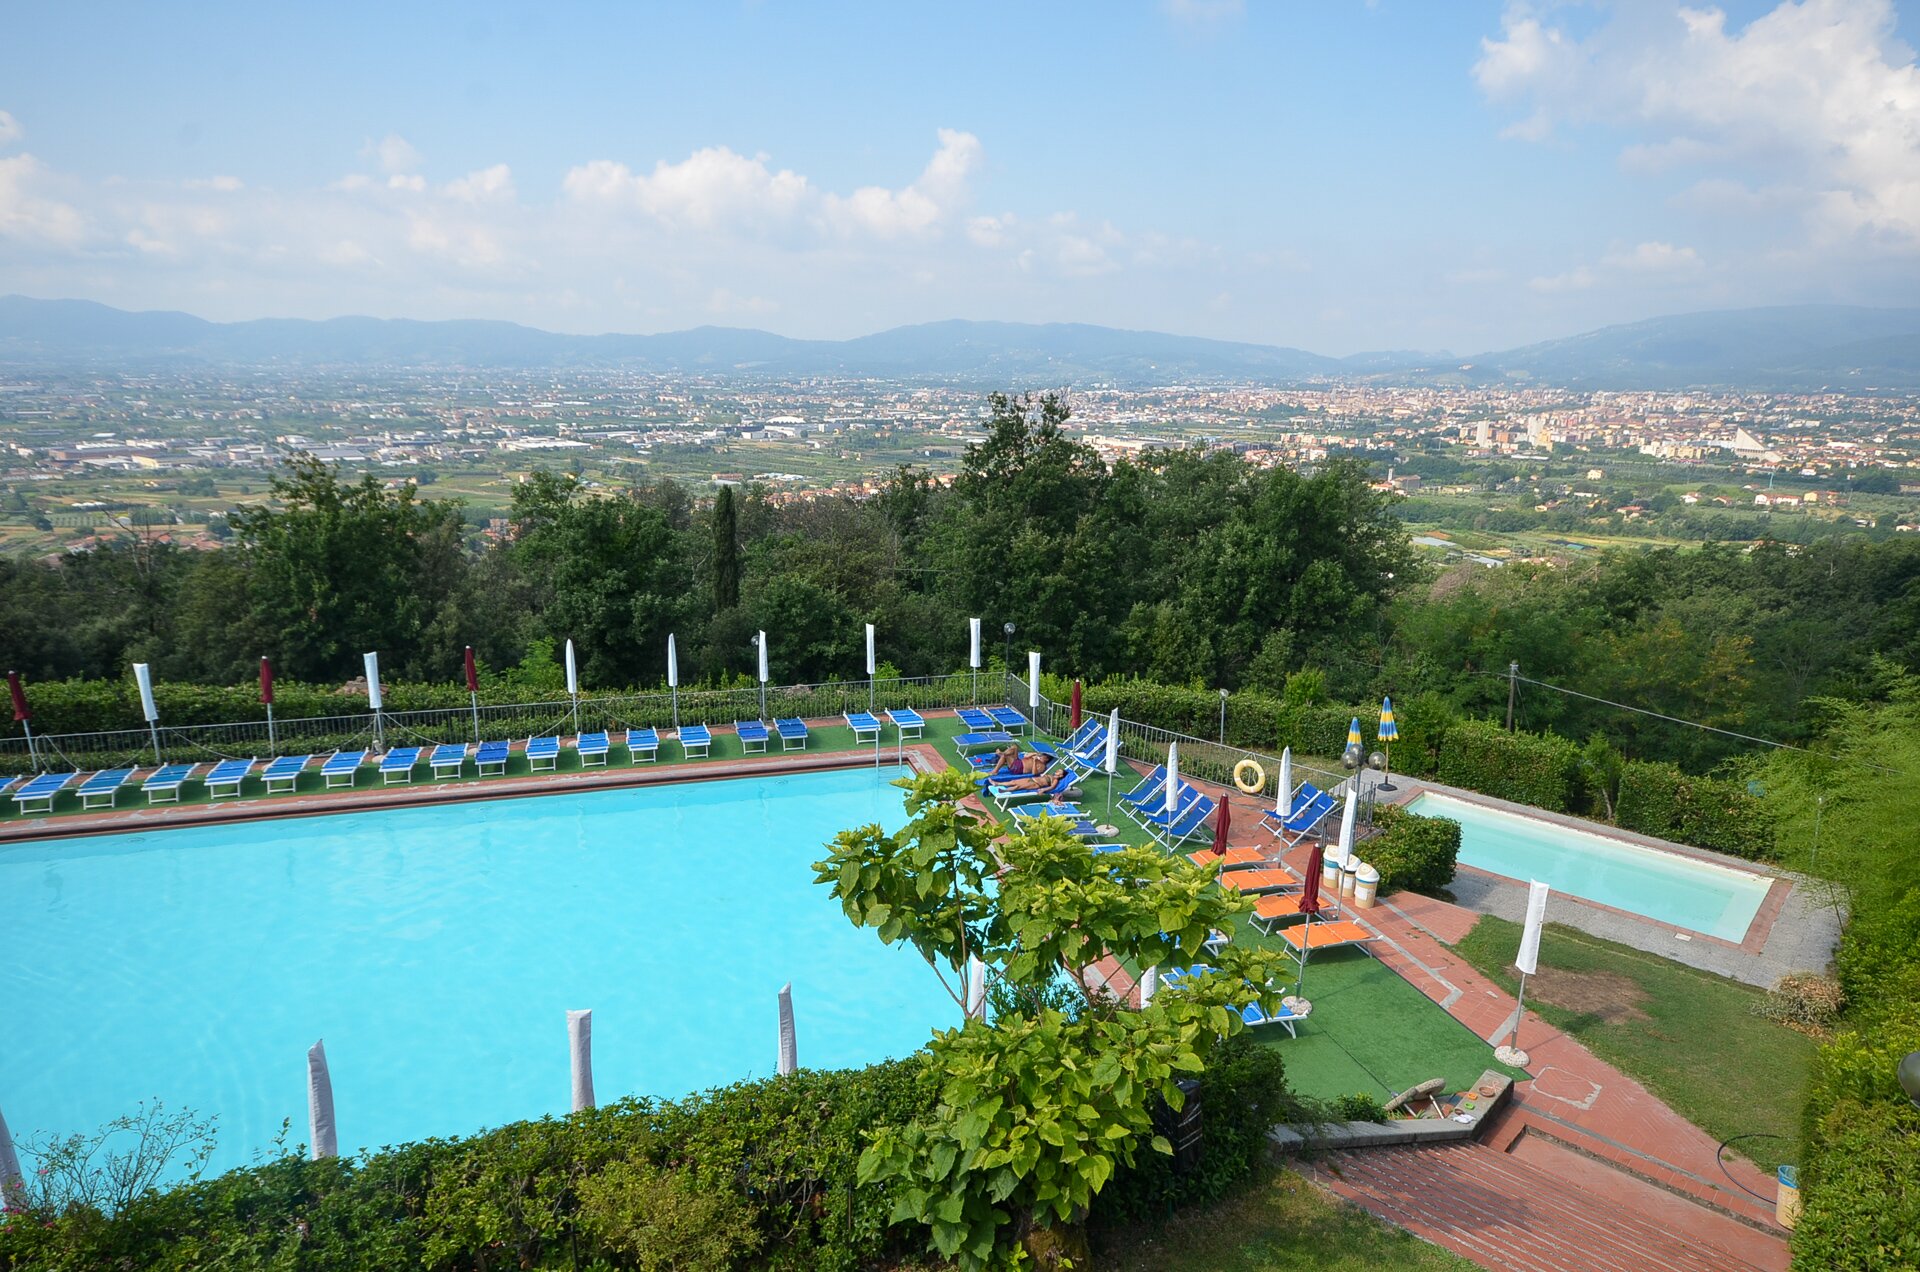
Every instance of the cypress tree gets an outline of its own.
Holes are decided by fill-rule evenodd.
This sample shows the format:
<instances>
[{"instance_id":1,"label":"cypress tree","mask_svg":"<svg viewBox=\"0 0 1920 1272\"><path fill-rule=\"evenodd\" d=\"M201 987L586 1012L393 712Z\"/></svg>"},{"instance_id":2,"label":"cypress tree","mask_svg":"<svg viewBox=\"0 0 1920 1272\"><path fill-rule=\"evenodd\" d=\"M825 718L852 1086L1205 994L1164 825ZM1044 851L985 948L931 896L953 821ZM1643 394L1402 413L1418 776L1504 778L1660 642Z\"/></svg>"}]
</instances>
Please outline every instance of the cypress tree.
<instances>
[{"instance_id":1,"label":"cypress tree","mask_svg":"<svg viewBox=\"0 0 1920 1272\"><path fill-rule=\"evenodd\" d=\"M722 485L716 497L713 510L714 564L713 584L716 612L737 606L739 599L740 567L735 506L732 487Z\"/></svg>"}]
</instances>

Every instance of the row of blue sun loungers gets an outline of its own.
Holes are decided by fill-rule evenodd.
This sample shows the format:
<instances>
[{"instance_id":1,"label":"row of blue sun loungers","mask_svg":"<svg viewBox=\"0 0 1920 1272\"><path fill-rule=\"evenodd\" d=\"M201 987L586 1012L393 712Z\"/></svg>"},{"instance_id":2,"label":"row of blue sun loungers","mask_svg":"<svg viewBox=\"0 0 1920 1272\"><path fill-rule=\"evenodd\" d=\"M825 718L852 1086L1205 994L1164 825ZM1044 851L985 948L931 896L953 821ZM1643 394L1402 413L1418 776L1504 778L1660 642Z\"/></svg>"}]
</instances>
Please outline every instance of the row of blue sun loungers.
<instances>
[{"instance_id":1,"label":"row of blue sun loungers","mask_svg":"<svg viewBox=\"0 0 1920 1272\"><path fill-rule=\"evenodd\" d=\"M1168 773L1163 765L1151 771L1132 789L1116 797L1117 807L1170 847L1174 847L1199 834L1209 825L1217 810L1216 801L1183 780L1177 781L1172 812L1168 811L1167 788Z\"/></svg>"}]
</instances>

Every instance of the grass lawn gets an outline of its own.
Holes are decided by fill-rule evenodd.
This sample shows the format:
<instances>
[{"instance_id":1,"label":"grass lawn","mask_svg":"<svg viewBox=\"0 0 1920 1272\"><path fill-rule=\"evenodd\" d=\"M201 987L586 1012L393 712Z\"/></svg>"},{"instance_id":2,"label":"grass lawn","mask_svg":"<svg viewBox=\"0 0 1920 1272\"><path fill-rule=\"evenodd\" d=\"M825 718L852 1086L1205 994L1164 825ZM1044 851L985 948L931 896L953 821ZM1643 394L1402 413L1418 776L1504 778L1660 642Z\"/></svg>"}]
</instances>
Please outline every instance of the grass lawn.
<instances>
[{"instance_id":1,"label":"grass lawn","mask_svg":"<svg viewBox=\"0 0 1920 1272\"><path fill-rule=\"evenodd\" d=\"M1158 1223L1100 1232L1094 1241L1097 1266L1112 1272L1320 1272L1456 1272L1477 1266L1328 1194L1292 1171L1272 1166L1244 1191L1211 1207L1188 1209Z\"/></svg>"},{"instance_id":2,"label":"grass lawn","mask_svg":"<svg viewBox=\"0 0 1920 1272\"><path fill-rule=\"evenodd\" d=\"M1541 973L1529 979L1527 1005L1645 1086L1687 1119L1721 1139L1758 1131L1782 1137L1745 1140L1732 1148L1765 1169L1796 1159L1802 1094L1816 1043L1810 1037L1750 1013L1763 991L1636 950L1552 924L1544 932L1539 955ZM1510 992L1517 990L1518 975L1510 963L1521 936L1520 925L1485 915L1455 949L1463 957Z\"/></svg>"}]
</instances>

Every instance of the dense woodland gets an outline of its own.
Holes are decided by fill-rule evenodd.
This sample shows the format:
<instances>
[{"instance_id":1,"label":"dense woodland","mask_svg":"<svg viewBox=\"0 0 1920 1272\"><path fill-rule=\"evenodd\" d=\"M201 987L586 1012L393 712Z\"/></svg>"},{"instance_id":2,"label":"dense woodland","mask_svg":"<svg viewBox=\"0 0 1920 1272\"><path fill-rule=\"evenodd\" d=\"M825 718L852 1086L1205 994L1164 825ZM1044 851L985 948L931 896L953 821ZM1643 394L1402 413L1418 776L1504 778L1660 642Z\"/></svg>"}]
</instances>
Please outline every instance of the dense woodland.
<instances>
[{"instance_id":1,"label":"dense woodland","mask_svg":"<svg viewBox=\"0 0 1920 1272\"><path fill-rule=\"evenodd\" d=\"M468 644L497 675L574 639L587 685L602 688L661 684L667 634L677 633L685 680L734 678L753 668L752 632L774 632L774 677L784 683L855 677L863 671L862 624L878 624L881 659L906 675L951 671L965 662L965 617L983 615L996 658L1003 622L1016 624L1015 650L1042 649L1051 669L1094 678L1132 675L1171 683L1280 691L1300 671L1334 702L1435 694L1469 713L1504 713L1510 660L1532 679L1744 732L1794 741L1817 727L1808 698L1872 699L1890 663L1920 670L1920 543L1854 540L1603 554L1571 565L1432 570L1415 555L1391 497L1373 491L1359 462L1335 459L1312 473L1252 468L1231 453L1157 452L1111 465L1063 433L1064 400L994 396L990 429L949 489L903 468L879 497L774 505L755 489L706 498L669 481L609 492L542 471L516 490L507 534L478 539L457 505L367 477L352 483L311 459L292 463L276 480L273 506L233 512L229 550L194 554L145 540L49 563L0 560L0 649L29 678L125 677L130 661L150 661L162 680L243 683L262 653L289 679L344 682L373 648L394 680L455 680ZM1602 732L1632 754L1710 768L1739 744L1523 683L1519 723L1582 737Z\"/></svg>"}]
</instances>

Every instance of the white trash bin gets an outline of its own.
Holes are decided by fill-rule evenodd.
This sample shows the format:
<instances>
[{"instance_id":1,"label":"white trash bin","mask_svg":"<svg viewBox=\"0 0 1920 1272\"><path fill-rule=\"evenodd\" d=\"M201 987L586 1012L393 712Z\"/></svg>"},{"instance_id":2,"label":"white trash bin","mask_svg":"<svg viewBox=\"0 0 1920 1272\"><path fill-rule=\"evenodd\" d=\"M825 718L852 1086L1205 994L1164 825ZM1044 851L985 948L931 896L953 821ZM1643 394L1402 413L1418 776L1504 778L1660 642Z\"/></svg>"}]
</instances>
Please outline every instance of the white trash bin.
<instances>
[{"instance_id":1,"label":"white trash bin","mask_svg":"<svg viewBox=\"0 0 1920 1272\"><path fill-rule=\"evenodd\" d=\"M1322 892L1329 896L1337 896L1340 891L1344 862L1342 854L1336 849L1330 849L1324 854L1321 881Z\"/></svg>"},{"instance_id":2,"label":"white trash bin","mask_svg":"<svg viewBox=\"0 0 1920 1272\"><path fill-rule=\"evenodd\" d=\"M1339 887L1342 900L1351 900L1355 895L1358 873L1362 865L1360 858L1355 854L1347 857L1343 865Z\"/></svg>"},{"instance_id":3,"label":"white trash bin","mask_svg":"<svg viewBox=\"0 0 1920 1272\"><path fill-rule=\"evenodd\" d=\"M1377 869L1371 865L1362 863L1357 871L1354 884L1353 903L1356 908L1365 909L1372 908L1375 904L1380 877Z\"/></svg>"}]
</instances>

